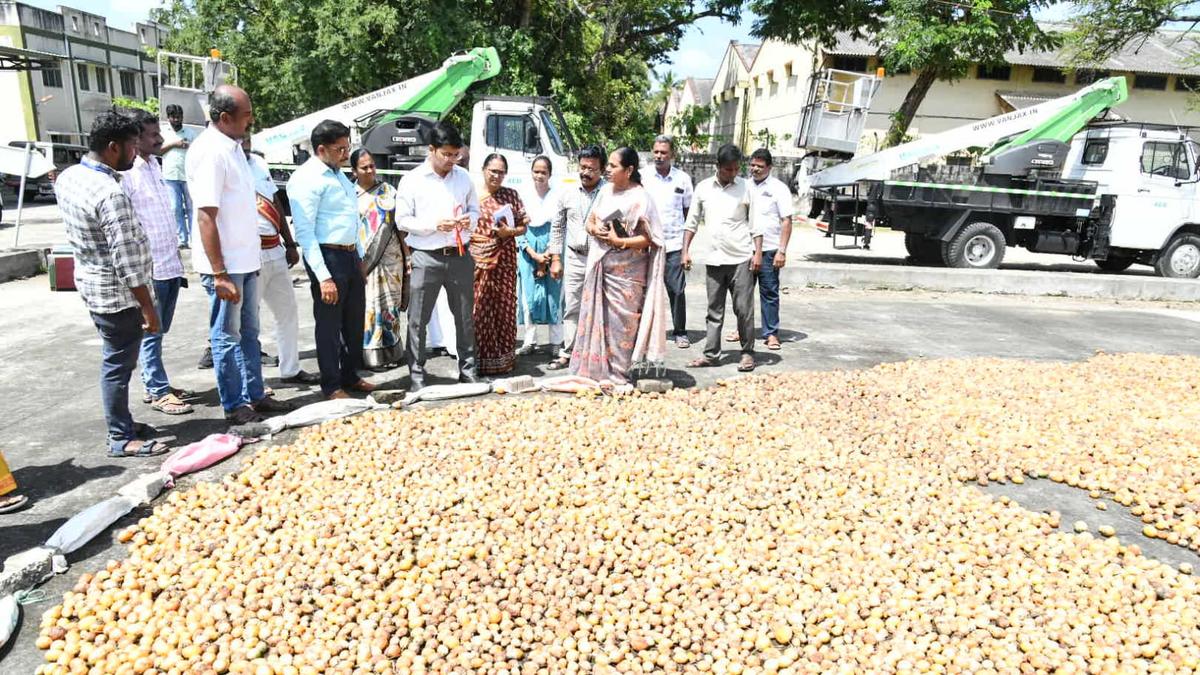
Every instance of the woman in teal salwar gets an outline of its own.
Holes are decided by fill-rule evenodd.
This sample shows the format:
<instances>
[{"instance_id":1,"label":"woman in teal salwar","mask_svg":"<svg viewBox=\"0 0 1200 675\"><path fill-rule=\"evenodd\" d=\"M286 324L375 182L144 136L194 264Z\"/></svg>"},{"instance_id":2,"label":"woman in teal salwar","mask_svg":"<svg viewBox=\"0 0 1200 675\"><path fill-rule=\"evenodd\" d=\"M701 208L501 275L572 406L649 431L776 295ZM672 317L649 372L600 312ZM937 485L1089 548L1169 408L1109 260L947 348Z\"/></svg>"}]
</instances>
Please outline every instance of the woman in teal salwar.
<instances>
[{"instance_id":1,"label":"woman in teal salwar","mask_svg":"<svg viewBox=\"0 0 1200 675\"><path fill-rule=\"evenodd\" d=\"M531 354L537 347L537 325L549 326L550 353L555 355L563 343L561 302L562 296L561 282L549 275L550 254L548 250L552 220L557 209L558 192L550 188L552 165L549 157L539 156L532 161L532 187L521 196L530 222L525 234L516 241L520 252L518 260L519 323L525 327L524 340L518 354Z\"/></svg>"}]
</instances>

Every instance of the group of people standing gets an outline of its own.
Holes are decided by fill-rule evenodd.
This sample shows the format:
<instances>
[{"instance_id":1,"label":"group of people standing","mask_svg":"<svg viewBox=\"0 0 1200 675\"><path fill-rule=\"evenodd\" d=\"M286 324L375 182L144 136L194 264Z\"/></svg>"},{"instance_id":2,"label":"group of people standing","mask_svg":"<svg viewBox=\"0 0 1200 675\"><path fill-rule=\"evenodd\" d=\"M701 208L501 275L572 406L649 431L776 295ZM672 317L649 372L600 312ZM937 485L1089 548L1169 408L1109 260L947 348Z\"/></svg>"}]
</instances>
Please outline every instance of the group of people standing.
<instances>
[{"instance_id":1,"label":"group of people standing","mask_svg":"<svg viewBox=\"0 0 1200 675\"><path fill-rule=\"evenodd\" d=\"M428 132L428 159L393 186L380 179L372 156L361 148L351 152L349 127L330 119L318 124L311 134L312 156L292 174L283 197L264 160L248 147L253 111L246 91L223 84L210 97L210 124L198 134L181 129L179 111L168 109L168 142L153 115L106 113L95 119L87 158L61 175L55 188L75 253L77 286L102 338L102 387L111 456L147 456L166 451L130 416L127 384L140 358L147 403L164 414L190 413L192 393L171 386L162 361L162 338L171 325L180 289L188 285L179 250L188 247L209 299L209 343L218 392L227 420L240 425L292 409L264 385L259 334L259 301L275 315L281 383L318 384L330 400L376 389L359 371L407 365L412 391L424 388L431 337L456 351L460 383L513 371L518 356L535 352L539 327L546 326L552 354L546 368L601 382L625 383L636 366L662 366L669 332L677 347L687 349L685 279L694 259L705 265L708 302L705 349L693 367L718 365L726 295L732 295L738 330L725 339L741 342L743 371L753 370L753 288L759 284L766 346L778 349L778 269L785 264L792 203L786 186L770 176L771 154L761 149L750 156L752 182L738 177L743 157L734 145L719 149L717 174L694 187L688 175L673 165L674 141L663 135L653 144L654 171L644 180L637 151L626 146L607 154L594 144L578 152L579 182L552 189L553 163L544 155L531 162L532 182L522 193L504 185L510 167L502 154L485 157L479 190L464 167L465 147L458 129L442 121ZM319 376L299 369L298 312L290 269L302 261L311 287Z\"/></svg>"}]
</instances>

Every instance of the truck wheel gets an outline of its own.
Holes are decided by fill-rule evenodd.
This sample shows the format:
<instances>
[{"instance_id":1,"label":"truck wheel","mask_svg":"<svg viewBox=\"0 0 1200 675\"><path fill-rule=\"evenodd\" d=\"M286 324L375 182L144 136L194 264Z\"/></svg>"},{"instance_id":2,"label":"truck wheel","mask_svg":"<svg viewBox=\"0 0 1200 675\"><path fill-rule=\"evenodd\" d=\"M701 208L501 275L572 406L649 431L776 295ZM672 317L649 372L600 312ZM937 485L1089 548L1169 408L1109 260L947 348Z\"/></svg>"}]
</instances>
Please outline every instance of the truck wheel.
<instances>
[{"instance_id":1,"label":"truck wheel","mask_svg":"<svg viewBox=\"0 0 1200 675\"><path fill-rule=\"evenodd\" d=\"M1200 236L1189 233L1178 233L1158 257L1155 262L1155 268L1159 276L1171 278L1195 278L1200 277Z\"/></svg>"},{"instance_id":2,"label":"truck wheel","mask_svg":"<svg viewBox=\"0 0 1200 675\"><path fill-rule=\"evenodd\" d=\"M1005 237L997 227L987 222L974 222L965 226L948 242L943 244L942 253L943 260L948 267L961 268L984 269L997 268L1003 259L1006 245Z\"/></svg>"},{"instance_id":3,"label":"truck wheel","mask_svg":"<svg viewBox=\"0 0 1200 675\"><path fill-rule=\"evenodd\" d=\"M1110 255L1106 260L1096 260L1094 261L1101 270L1109 272L1119 272L1128 269L1135 261L1131 258L1114 255Z\"/></svg>"},{"instance_id":4,"label":"truck wheel","mask_svg":"<svg viewBox=\"0 0 1200 675\"><path fill-rule=\"evenodd\" d=\"M912 261L921 265L942 265L941 244L939 240L926 238L922 233L905 232L905 247Z\"/></svg>"}]
</instances>

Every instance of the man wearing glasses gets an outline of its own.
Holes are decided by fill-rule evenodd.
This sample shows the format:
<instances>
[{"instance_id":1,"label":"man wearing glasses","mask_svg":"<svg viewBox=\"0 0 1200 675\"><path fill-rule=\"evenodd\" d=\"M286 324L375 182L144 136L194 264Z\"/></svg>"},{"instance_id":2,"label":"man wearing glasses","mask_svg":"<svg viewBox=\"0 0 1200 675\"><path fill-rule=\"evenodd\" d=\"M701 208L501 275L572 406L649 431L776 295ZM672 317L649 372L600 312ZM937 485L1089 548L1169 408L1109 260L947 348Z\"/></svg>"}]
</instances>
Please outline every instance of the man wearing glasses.
<instances>
[{"instance_id":1,"label":"man wearing glasses","mask_svg":"<svg viewBox=\"0 0 1200 675\"><path fill-rule=\"evenodd\" d=\"M365 279L357 233L359 221L355 186L342 171L349 158L350 129L340 122L326 119L316 126L310 136L314 155L294 172L286 185L296 239L300 246L310 282L314 305L315 339L322 391L328 399L348 398L348 390L371 393L376 387L358 376L361 367L365 305Z\"/></svg>"},{"instance_id":2,"label":"man wearing glasses","mask_svg":"<svg viewBox=\"0 0 1200 675\"><path fill-rule=\"evenodd\" d=\"M426 333L440 291L444 288L455 326L459 375L459 382L479 382L476 372L476 341L473 321L474 293L474 263L467 248L471 233L475 229L480 210L477 194L467 171L457 165L463 146L462 138L455 126L439 121L429 132L429 152L427 161L414 169L401 180L397 192L396 222L400 230L409 233L406 240L412 251L411 295L408 310L406 357L411 379L410 390L416 392L425 387Z\"/></svg>"}]
</instances>

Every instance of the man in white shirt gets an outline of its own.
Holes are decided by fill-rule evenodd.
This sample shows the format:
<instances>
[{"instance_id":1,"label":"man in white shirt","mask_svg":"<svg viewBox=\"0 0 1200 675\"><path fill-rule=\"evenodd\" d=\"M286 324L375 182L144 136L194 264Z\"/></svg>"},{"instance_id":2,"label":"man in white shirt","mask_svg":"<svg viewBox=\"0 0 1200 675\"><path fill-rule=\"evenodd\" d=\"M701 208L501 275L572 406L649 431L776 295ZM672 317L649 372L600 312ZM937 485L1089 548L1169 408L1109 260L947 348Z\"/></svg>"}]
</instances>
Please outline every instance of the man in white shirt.
<instances>
[{"instance_id":1,"label":"man in white shirt","mask_svg":"<svg viewBox=\"0 0 1200 675\"><path fill-rule=\"evenodd\" d=\"M192 206L187 186L185 165L187 150L200 132L193 128L183 126L183 110L178 104L169 104L165 110L169 127L163 130L164 143L161 150L163 179L170 190L178 234L179 246L187 249L190 245L192 220L191 216Z\"/></svg>"},{"instance_id":2,"label":"man in white shirt","mask_svg":"<svg viewBox=\"0 0 1200 675\"><path fill-rule=\"evenodd\" d=\"M791 191L782 181L771 175L773 160L771 153L765 147L752 152L749 164L752 179L750 185L754 198L755 211L761 225L763 234L762 252L762 266L758 276L760 307L762 318L762 338L769 350L780 350L781 344L778 336L779 324L779 270L786 265L786 252L792 229L793 202Z\"/></svg>"},{"instance_id":3,"label":"man in white shirt","mask_svg":"<svg viewBox=\"0 0 1200 675\"><path fill-rule=\"evenodd\" d=\"M193 268L199 273L210 298L210 340L219 396L227 419L238 425L261 422L261 413L287 412L293 407L266 395L262 374L258 311L259 299L258 273L261 267L254 180L240 144L254 118L247 92L233 85L217 86L210 98L211 125L192 143L185 162L186 174L195 210L193 217L194 236L201 243L193 249Z\"/></svg>"},{"instance_id":4,"label":"man in white shirt","mask_svg":"<svg viewBox=\"0 0 1200 675\"><path fill-rule=\"evenodd\" d=\"M416 392L425 387L426 332L439 292L444 289L454 319L460 382L471 383L480 381L476 373L475 336L473 321L474 291L474 263L467 246L480 214L479 200L468 172L457 165L463 144L459 131L450 123L440 122L430 130L428 159L401 179L397 192L396 222L399 229L408 233L406 242L412 250L411 294L409 303L406 357L411 379L410 390Z\"/></svg>"},{"instance_id":5,"label":"man in white shirt","mask_svg":"<svg viewBox=\"0 0 1200 675\"><path fill-rule=\"evenodd\" d=\"M706 231L708 247L697 252L696 258L706 267L706 283L708 302L706 321L706 339L703 356L689 363L689 367L710 367L719 365L726 295L731 293L742 355L737 370L747 372L754 370L753 297L755 278L762 265L762 235L754 209L754 199L748 182L737 175L741 168L742 154L736 146L727 143L717 151L717 175L703 181L696 188L691 209L685 227L682 261L685 269L690 269L692 262L691 244L696 233L702 225Z\"/></svg>"},{"instance_id":6,"label":"man in white shirt","mask_svg":"<svg viewBox=\"0 0 1200 675\"><path fill-rule=\"evenodd\" d=\"M293 284L289 270L300 261L299 250L284 216L280 193L272 178L268 164L262 156L252 153L249 136L243 138L242 145L255 185L261 267L258 281L262 303L271 311L275 324L275 336L278 352L278 370L280 382L290 384L316 384L321 381L318 375L301 370L299 360L298 337L298 311Z\"/></svg>"},{"instance_id":7,"label":"man in white shirt","mask_svg":"<svg viewBox=\"0 0 1200 675\"><path fill-rule=\"evenodd\" d=\"M668 135L660 135L655 139L652 152L655 166L653 171L644 172L643 186L650 194L657 208L663 229L665 242L665 280L673 322L672 336L678 348L686 348L690 346L686 331L686 301L685 297L686 273L682 264L682 254L685 224L693 197L693 185L691 177L677 167L673 167L674 139Z\"/></svg>"}]
</instances>

